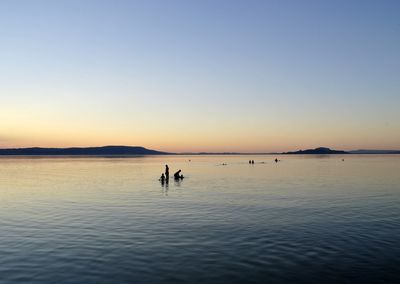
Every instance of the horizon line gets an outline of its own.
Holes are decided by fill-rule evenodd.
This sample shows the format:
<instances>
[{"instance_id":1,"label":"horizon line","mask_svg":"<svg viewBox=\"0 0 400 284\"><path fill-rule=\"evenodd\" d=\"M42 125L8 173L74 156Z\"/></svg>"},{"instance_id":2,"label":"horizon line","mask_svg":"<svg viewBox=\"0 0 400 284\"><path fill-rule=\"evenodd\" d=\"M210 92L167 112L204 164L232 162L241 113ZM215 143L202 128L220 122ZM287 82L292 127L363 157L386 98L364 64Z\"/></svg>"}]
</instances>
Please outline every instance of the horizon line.
<instances>
[{"instance_id":1,"label":"horizon line","mask_svg":"<svg viewBox=\"0 0 400 284\"><path fill-rule=\"evenodd\" d=\"M330 150L337 151L349 152L358 151L377 151L388 152L392 151L395 152L399 152L400 150L396 149L373 149L359 148L348 150L338 150L327 147L323 147L321 146L313 148L308 148L286 151L279 152L277 151L258 151L254 152L240 151L191 151L175 152L163 151L157 150L143 146L132 145L104 145L100 146L80 146L58 147L46 147L40 146L18 147L14 147L0 148L0 150L17 150L40 149L62 150L71 149L82 149L103 148L118 147L137 148L141 148L146 150L159 152L161 154L189 155L230 155L254 155L283 154L309 150L315 150L321 148L326 148Z\"/></svg>"}]
</instances>

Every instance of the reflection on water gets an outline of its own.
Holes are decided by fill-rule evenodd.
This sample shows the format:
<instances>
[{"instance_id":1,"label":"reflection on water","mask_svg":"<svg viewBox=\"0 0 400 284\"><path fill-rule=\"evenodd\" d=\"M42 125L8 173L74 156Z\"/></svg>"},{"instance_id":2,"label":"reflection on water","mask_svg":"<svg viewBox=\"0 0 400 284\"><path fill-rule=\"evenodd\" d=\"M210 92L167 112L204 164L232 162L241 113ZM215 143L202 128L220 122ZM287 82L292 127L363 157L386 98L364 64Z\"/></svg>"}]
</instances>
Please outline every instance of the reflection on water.
<instances>
[{"instance_id":1,"label":"reflection on water","mask_svg":"<svg viewBox=\"0 0 400 284\"><path fill-rule=\"evenodd\" d=\"M280 156L281 162L275 163L275 156L171 156L124 158L0 158L0 282L59 283L116 283L123 282L146 283L204 283L256 283L277 282L314 283L395 282L400 280L397 270L400 264L400 156L347 155L343 156ZM172 172L182 168L185 180L161 185L158 179L166 163ZM249 164L248 159L255 159L255 164Z\"/></svg>"}]
</instances>

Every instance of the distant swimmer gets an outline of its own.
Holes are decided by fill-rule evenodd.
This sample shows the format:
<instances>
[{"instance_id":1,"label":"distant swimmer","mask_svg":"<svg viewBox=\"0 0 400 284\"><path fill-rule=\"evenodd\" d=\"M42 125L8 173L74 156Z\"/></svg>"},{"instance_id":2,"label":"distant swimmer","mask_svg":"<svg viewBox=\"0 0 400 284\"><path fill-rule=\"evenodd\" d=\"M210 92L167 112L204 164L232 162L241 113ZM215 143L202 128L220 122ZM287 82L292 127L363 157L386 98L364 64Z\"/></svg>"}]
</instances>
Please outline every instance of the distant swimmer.
<instances>
[{"instance_id":1,"label":"distant swimmer","mask_svg":"<svg viewBox=\"0 0 400 284\"><path fill-rule=\"evenodd\" d=\"M174 179L177 180L185 178L184 177L184 176L180 174L181 172L181 170L178 170L174 175Z\"/></svg>"}]
</instances>

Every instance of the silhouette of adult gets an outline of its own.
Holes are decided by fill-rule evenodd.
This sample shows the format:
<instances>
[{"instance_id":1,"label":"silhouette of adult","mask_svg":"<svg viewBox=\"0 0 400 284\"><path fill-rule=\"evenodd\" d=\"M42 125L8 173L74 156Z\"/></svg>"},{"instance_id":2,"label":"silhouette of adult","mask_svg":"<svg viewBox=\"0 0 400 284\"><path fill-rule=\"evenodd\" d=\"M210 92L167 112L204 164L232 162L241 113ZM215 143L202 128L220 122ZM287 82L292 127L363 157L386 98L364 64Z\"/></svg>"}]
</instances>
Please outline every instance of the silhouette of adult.
<instances>
[{"instance_id":1,"label":"silhouette of adult","mask_svg":"<svg viewBox=\"0 0 400 284\"><path fill-rule=\"evenodd\" d=\"M179 171L175 172L174 177L175 180L183 179L183 175L180 175L181 171L182 170L177 170Z\"/></svg>"},{"instance_id":2,"label":"silhouette of adult","mask_svg":"<svg viewBox=\"0 0 400 284\"><path fill-rule=\"evenodd\" d=\"M168 165L165 165L165 177L167 181L169 178L169 169Z\"/></svg>"}]
</instances>

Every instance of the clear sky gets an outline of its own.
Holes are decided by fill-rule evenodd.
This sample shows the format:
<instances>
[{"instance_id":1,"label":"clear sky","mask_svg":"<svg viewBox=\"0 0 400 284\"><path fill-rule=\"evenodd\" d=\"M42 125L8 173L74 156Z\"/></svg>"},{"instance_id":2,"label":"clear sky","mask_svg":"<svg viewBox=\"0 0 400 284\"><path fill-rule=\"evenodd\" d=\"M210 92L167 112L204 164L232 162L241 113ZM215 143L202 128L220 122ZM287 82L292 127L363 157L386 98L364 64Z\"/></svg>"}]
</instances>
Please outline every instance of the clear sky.
<instances>
[{"instance_id":1,"label":"clear sky","mask_svg":"<svg viewBox=\"0 0 400 284\"><path fill-rule=\"evenodd\" d=\"M168 151L282 151L321 146L339 149L371 148L380 149L400 149L400 1L395 0L267 1L243 0L153 1L25 0L0 0L0 147L134 145Z\"/></svg>"}]
</instances>

